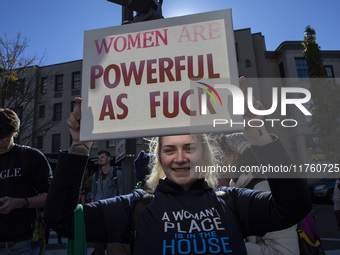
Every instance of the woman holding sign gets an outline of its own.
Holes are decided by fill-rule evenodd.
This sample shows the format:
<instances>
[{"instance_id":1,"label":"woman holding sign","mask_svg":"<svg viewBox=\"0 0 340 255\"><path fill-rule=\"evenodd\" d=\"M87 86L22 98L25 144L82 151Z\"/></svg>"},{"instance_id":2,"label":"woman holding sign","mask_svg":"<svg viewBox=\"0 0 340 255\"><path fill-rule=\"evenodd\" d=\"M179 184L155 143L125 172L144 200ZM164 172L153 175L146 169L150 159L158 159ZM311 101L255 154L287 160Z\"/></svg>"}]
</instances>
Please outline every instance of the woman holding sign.
<instances>
[{"instance_id":1,"label":"woman holding sign","mask_svg":"<svg viewBox=\"0 0 340 255\"><path fill-rule=\"evenodd\" d=\"M131 239L131 229L135 228L134 247L134 254L238 254L246 254L243 237L251 235L263 236L266 232L286 228L293 225L300 220L310 211L312 206L307 185L300 179L268 179L272 193L243 189L222 187L219 197L214 190L217 180L217 175L206 170L215 164L213 149L205 135L194 134L192 135L165 136L154 139L154 154L156 155L151 173L147 180L147 184L154 192L154 196L141 212L137 223L133 220L135 208L147 193L141 190L135 190L128 194L84 205L84 216L86 232L86 240L90 242L121 242L129 243ZM78 105L71 114L67 122L74 142L69 151L60 154L56 171L47 199L45 218L50 227L64 236L73 239L75 230L73 212L77 205L81 181L91 143L79 142L80 99L77 98ZM283 147L277 137L270 135L264 127L258 128L246 127L244 132L260 162L267 165L287 165L292 164ZM262 108L262 104L254 99L253 105L258 109ZM243 117L247 120L258 117L248 113ZM270 172L266 177L274 177Z\"/></svg>"}]
</instances>

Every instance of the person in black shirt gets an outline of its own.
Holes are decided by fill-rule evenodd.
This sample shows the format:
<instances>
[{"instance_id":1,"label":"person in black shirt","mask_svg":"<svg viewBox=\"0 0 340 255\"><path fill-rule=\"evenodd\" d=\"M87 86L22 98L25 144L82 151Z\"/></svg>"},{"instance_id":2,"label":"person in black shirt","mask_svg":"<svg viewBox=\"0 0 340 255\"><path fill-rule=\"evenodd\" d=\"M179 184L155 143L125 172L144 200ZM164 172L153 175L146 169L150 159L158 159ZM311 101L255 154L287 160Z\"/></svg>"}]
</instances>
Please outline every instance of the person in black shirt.
<instances>
[{"instance_id":1,"label":"person in black shirt","mask_svg":"<svg viewBox=\"0 0 340 255\"><path fill-rule=\"evenodd\" d=\"M44 206L52 175L50 166L44 155L36 149L27 146L19 145L14 143L14 137L19 133L20 120L14 111L0 108L0 254L8 254L5 252L17 252L16 254L32 254L31 242L36 214L36 207Z\"/></svg>"}]
</instances>

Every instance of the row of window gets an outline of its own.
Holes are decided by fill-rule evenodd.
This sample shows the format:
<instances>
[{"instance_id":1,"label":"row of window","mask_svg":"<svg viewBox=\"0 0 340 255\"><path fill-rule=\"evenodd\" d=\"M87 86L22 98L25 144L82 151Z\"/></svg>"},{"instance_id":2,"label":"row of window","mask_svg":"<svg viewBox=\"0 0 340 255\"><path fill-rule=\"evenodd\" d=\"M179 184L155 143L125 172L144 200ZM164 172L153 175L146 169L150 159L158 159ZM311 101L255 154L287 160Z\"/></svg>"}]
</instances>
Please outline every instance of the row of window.
<instances>
[{"instance_id":1,"label":"row of window","mask_svg":"<svg viewBox=\"0 0 340 255\"><path fill-rule=\"evenodd\" d=\"M295 61L298 78L303 80L309 78L308 71L308 66L307 62L305 58L295 58ZM71 86L72 90L80 90L81 86L81 72L73 72L72 77ZM61 134L52 134L52 147L51 149L52 153L57 153L61 148ZM54 92L58 93L63 91L64 79L64 74L60 74L55 76L54 87ZM53 121L62 121L62 103L57 103L53 105ZM42 94L46 93L47 89L47 77L43 77L42 80L41 92ZM45 105L40 105L38 114L39 118L45 118ZM327 72L328 77L334 77L333 67L329 65L330 66L324 66ZM38 149L42 149L44 136L37 136L37 145ZM106 146L108 148L115 148L115 140L108 140ZM279 66L281 77L285 77L283 63L280 63ZM92 149L98 149L98 141L95 141L92 146ZM24 80L20 80L18 84L22 89L24 85ZM72 111L76 103L72 101L70 110ZM70 144L73 142L70 138Z\"/></svg>"},{"instance_id":2,"label":"row of window","mask_svg":"<svg viewBox=\"0 0 340 255\"><path fill-rule=\"evenodd\" d=\"M81 72L73 72L72 75L71 86L72 90L79 90L81 87ZM54 92L61 92L63 91L64 79L64 75L62 74L58 74L60 75L55 75L54 86ZM47 90L48 81L46 76L41 79L41 91L40 89L41 94L45 94Z\"/></svg>"},{"instance_id":3,"label":"row of window","mask_svg":"<svg viewBox=\"0 0 340 255\"><path fill-rule=\"evenodd\" d=\"M61 148L61 134L52 134L51 147L51 153L57 153ZM59 93L63 91L64 81L64 74L55 75L54 84L54 90L55 94ZM81 72L72 72L72 78L71 85L72 91L81 89ZM62 121L62 103L55 103L53 106L53 115L52 117L53 121ZM45 94L47 92L48 84L48 78L44 76L41 80L41 91L40 89L41 94ZM46 109L45 105L40 105L38 111L38 118L45 118ZM44 136L37 136L37 149L43 149ZM115 148L115 140L109 140L105 142L107 148ZM91 149L98 149L99 141L94 141ZM72 101L70 106L70 111L72 111L76 104L76 102ZM70 136L70 146L72 142L72 138Z\"/></svg>"},{"instance_id":4,"label":"row of window","mask_svg":"<svg viewBox=\"0 0 340 255\"><path fill-rule=\"evenodd\" d=\"M55 103L53 106L53 113L52 120L55 121L61 121L62 119L62 103ZM38 111L38 116L40 119L45 118L45 113L46 109L45 105L40 105ZM71 104L70 112L73 111L74 107L75 107L76 103L75 101L72 101Z\"/></svg>"},{"instance_id":5,"label":"row of window","mask_svg":"<svg viewBox=\"0 0 340 255\"><path fill-rule=\"evenodd\" d=\"M80 71L78 72L74 72L72 73L72 77L71 86L72 90L80 90L81 88L81 73ZM14 91L14 97L19 97L23 95L25 88L25 78L21 79L18 79L16 83L16 87ZM54 92L62 92L63 90L64 79L64 75L63 74L55 75ZM48 78L46 77L42 77L41 80L40 94L44 94L47 92L48 82Z\"/></svg>"},{"instance_id":6,"label":"row of window","mask_svg":"<svg viewBox=\"0 0 340 255\"><path fill-rule=\"evenodd\" d=\"M305 79L309 78L308 71L308 66L307 62L305 58L295 58L295 61L297 73L299 79ZM81 72L74 72L72 73L72 77L71 86L72 90L79 90L81 87ZM64 79L64 75L63 74L55 75L54 92L62 92L63 90ZM325 65L324 68L325 68L327 72L327 76L331 78L335 78L334 77L333 67L329 65ZM47 77L43 77L42 80L41 92L42 94L46 93L47 87ZM280 63L279 67L280 69L281 77L285 77L285 75L283 67L283 63ZM25 80L20 80L20 81L17 86L23 87L24 81ZM238 53L237 56L238 58Z\"/></svg>"},{"instance_id":7,"label":"row of window","mask_svg":"<svg viewBox=\"0 0 340 255\"><path fill-rule=\"evenodd\" d=\"M61 149L61 134L52 134L51 153L58 153ZM37 139L37 149L38 149L42 150L43 148L44 142L44 136L38 136ZM106 141L106 148L115 148L115 140L113 139ZM91 147L91 149L98 149L99 147L99 141L94 141ZM70 146L72 143L72 138L70 135Z\"/></svg>"},{"instance_id":8,"label":"row of window","mask_svg":"<svg viewBox=\"0 0 340 255\"><path fill-rule=\"evenodd\" d=\"M307 62L305 58L295 58L295 61L298 78L302 80L305 80L309 78L308 70L308 66ZM330 65L324 65L324 67L327 73L327 77L330 78L334 78L334 76L333 67ZM285 73L283 63L282 61L279 65L279 69L281 78L283 78L285 77ZM236 52L237 62L239 62L238 45L237 43L235 44L236 48ZM245 63L246 63L246 67L251 67L251 63L249 59L247 59Z\"/></svg>"},{"instance_id":9,"label":"row of window","mask_svg":"<svg viewBox=\"0 0 340 255\"><path fill-rule=\"evenodd\" d=\"M309 78L308 70L308 66L307 62L305 58L295 58L295 61L298 78L303 80ZM333 67L330 65L325 65L324 67L327 73L327 77L331 78L335 78L334 77Z\"/></svg>"}]
</instances>

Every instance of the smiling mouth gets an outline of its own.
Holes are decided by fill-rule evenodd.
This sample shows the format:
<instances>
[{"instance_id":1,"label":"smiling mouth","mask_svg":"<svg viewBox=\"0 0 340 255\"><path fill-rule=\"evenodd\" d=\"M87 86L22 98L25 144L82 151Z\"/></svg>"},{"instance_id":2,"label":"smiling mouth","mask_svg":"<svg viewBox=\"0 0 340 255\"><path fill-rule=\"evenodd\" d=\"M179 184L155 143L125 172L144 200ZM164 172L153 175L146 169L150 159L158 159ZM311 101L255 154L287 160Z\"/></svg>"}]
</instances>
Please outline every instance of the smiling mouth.
<instances>
[{"instance_id":1,"label":"smiling mouth","mask_svg":"<svg viewBox=\"0 0 340 255\"><path fill-rule=\"evenodd\" d=\"M177 168L173 169L175 168L171 169L174 170L176 172L183 172L188 171L191 169L189 168Z\"/></svg>"}]
</instances>

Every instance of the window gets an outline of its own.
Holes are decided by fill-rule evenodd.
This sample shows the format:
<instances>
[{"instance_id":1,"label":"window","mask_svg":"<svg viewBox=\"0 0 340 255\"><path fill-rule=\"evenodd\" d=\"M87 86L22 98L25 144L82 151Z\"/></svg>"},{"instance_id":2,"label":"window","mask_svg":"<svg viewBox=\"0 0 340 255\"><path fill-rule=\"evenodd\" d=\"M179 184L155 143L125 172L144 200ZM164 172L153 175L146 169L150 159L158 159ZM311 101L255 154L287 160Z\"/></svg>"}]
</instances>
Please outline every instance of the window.
<instances>
[{"instance_id":1,"label":"window","mask_svg":"<svg viewBox=\"0 0 340 255\"><path fill-rule=\"evenodd\" d=\"M296 58L295 61L297 70L298 78L302 79L306 79L309 78L308 69L308 65L306 59L302 58ZM327 77L330 78L334 78L333 66L329 65L324 66L324 67L327 73Z\"/></svg>"},{"instance_id":2,"label":"window","mask_svg":"<svg viewBox=\"0 0 340 255\"><path fill-rule=\"evenodd\" d=\"M45 105L41 105L39 106L39 110L38 117L40 118L44 118L45 116Z\"/></svg>"},{"instance_id":3,"label":"window","mask_svg":"<svg viewBox=\"0 0 340 255\"><path fill-rule=\"evenodd\" d=\"M80 72L75 72L73 73L72 74L72 89L80 89L81 85L81 76Z\"/></svg>"},{"instance_id":4,"label":"window","mask_svg":"<svg viewBox=\"0 0 340 255\"><path fill-rule=\"evenodd\" d=\"M18 81L17 79L16 85L17 85L14 92L14 96L17 97L23 96L24 93L25 79L19 79Z\"/></svg>"},{"instance_id":5,"label":"window","mask_svg":"<svg viewBox=\"0 0 340 255\"><path fill-rule=\"evenodd\" d=\"M41 80L40 91L41 94L45 94L47 90L47 77L43 77Z\"/></svg>"},{"instance_id":6,"label":"window","mask_svg":"<svg viewBox=\"0 0 340 255\"><path fill-rule=\"evenodd\" d=\"M237 62L240 62L239 58L239 54L238 43L235 43L235 47L236 53Z\"/></svg>"},{"instance_id":7,"label":"window","mask_svg":"<svg viewBox=\"0 0 340 255\"><path fill-rule=\"evenodd\" d=\"M327 73L327 77L330 78L334 78L334 76L333 67L329 65L327 66L328 65L324 66L325 69Z\"/></svg>"},{"instance_id":8,"label":"window","mask_svg":"<svg viewBox=\"0 0 340 255\"><path fill-rule=\"evenodd\" d=\"M115 140L113 139L109 140L107 140L106 143L107 146L105 147L110 148L114 148L115 146Z\"/></svg>"},{"instance_id":9,"label":"window","mask_svg":"<svg viewBox=\"0 0 340 255\"><path fill-rule=\"evenodd\" d=\"M59 134L53 134L52 137L52 147L51 149L52 153L58 153L61 147L61 135Z\"/></svg>"},{"instance_id":10,"label":"window","mask_svg":"<svg viewBox=\"0 0 340 255\"><path fill-rule=\"evenodd\" d=\"M283 62L280 62L279 66L280 76L282 78L286 77L285 76L285 72Z\"/></svg>"},{"instance_id":11,"label":"window","mask_svg":"<svg viewBox=\"0 0 340 255\"><path fill-rule=\"evenodd\" d=\"M38 136L37 139L37 149L41 149L39 150L43 149L43 136Z\"/></svg>"},{"instance_id":12,"label":"window","mask_svg":"<svg viewBox=\"0 0 340 255\"><path fill-rule=\"evenodd\" d=\"M308 69L308 65L306 59L302 58L296 58L295 60L297 72L298 78L303 80L309 78Z\"/></svg>"},{"instance_id":13,"label":"window","mask_svg":"<svg viewBox=\"0 0 340 255\"><path fill-rule=\"evenodd\" d=\"M16 107L12 109L17 115L21 122L22 122L23 118L23 107ZM21 135L20 131L17 136L14 137L14 142L16 143L20 143L20 133Z\"/></svg>"},{"instance_id":14,"label":"window","mask_svg":"<svg viewBox=\"0 0 340 255\"><path fill-rule=\"evenodd\" d=\"M56 92L60 92L63 91L63 76L62 74L60 75L56 75L55 78L55 87L54 91Z\"/></svg>"},{"instance_id":15,"label":"window","mask_svg":"<svg viewBox=\"0 0 340 255\"><path fill-rule=\"evenodd\" d=\"M93 141L91 148L92 149L98 149L99 147L99 141Z\"/></svg>"},{"instance_id":16,"label":"window","mask_svg":"<svg viewBox=\"0 0 340 255\"><path fill-rule=\"evenodd\" d=\"M23 116L23 108L21 107L17 107L12 110L17 114L17 115L20 120L22 120Z\"/></svg>"},{"instance_id":17,"label":"window","mask_svg":"<svg viewBox=\"0 0 340 255\"><path fill-rule=\"evenodd\" d=\"M53 111L53 120L56 121L61 121L62 117L62 103L56 103L58 104L54 104Z\"/></svg>"}]
</instances>

